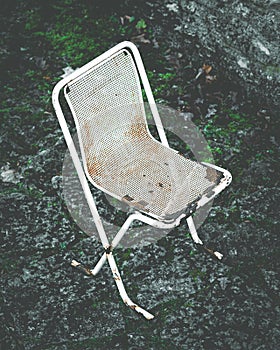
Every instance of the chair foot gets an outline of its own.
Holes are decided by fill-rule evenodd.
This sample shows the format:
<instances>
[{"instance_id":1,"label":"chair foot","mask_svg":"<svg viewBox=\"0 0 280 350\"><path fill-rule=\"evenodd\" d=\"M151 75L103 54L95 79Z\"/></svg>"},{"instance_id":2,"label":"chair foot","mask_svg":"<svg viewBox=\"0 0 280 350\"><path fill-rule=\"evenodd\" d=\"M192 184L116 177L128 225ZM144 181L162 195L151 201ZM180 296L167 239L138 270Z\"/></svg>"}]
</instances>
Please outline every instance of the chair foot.
<instances>
[{"instance_id":1,"label":"chair foot","mask_svg":"<svg viewBox=\"0 0 280 350\"><path fill-rule=\"evenodd\" d=\"M220 260L223 258L223 254L220 253L216 251L214 251L206 247L199 237L197 233L193 219L190 215L187 219L187 224L188 224L191 236L195 243L201 246L206 251L219 260Z\"/></svg>"},{"instance_id":2,"label":"chair foot","mask_svg":"<svg viewBox=\"0 0 280 350\"><path fill-rule=\"evenodd\" d=\"M222 260L223 256L224 255L216 251L214 251L211 249L210 249L203 245L203 249L205 250L213 256L219 260Z\"/></svg>"},{"instance_id":3,"label":"chair foot","mask_svg":"<svg viewBox=\"0 0 280 350\"><path fill-rule=\"evenodd\" d=\"M141 314L147 319L150 320L154 318L154 315L153 315L133 302L128 296L123 283L119 272L114 258L111 252L107 254L105 252L93 270L88 267L75 260L72 260L71 265L81 271L88 276L92 276L96 275L103 265L104 263L104 256L105 258L105 262L107 258L119 292L124 303L132 309Z\"/></svg>"},{"instance_id":4,"label":"chair foot","mask_svg":"<svg viewBox=\"0 0 280 350\"><path fill-rule=\"evenodd\" d=\"M75 260L72 260L71 265L72 266L76 268L85 274L89 276L92 275L93 275L92 270L90 268Z\"/></svg>"},{"instance_id":5,"label":"chair foot","mask_svg":"<svg viewBox=\"0 0 280 350\"><path fill-rule=\"evenodd\" d=\"M223 257L223 254L220 253L216 251L215 250L214 254L220 261Z\"/></svg>"},{"instance_id":6,"label":"chair foot","mask_svg":"<svg viewBox=\"0 0 280 350\"><path fill-rule=\"evenodd\" d=\"M150 320L154 318L154 315L153 315L136 304L129 298L126 291L119 272L114 258L112 252L106 254L114 278L121 297L124 303L132 309L141 314L147 319Z\"/></svg>"}]
</instances>

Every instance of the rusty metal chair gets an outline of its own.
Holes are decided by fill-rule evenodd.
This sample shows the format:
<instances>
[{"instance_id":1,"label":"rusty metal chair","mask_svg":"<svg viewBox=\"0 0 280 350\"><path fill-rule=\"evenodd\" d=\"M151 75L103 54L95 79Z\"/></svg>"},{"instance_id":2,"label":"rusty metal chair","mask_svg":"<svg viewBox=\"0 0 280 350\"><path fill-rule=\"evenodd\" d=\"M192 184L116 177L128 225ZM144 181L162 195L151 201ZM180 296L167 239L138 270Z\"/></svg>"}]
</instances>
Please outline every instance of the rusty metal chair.
<instances>
[{"instance_id":1,"label":"rusty metal chair","mask_svg":"<svg viewBox=\"0 0 280 350\"><path fill-rule=\"evenodd\" d=\"M153 315L131 301L126 292L113 255L113 250L118 244L134 220L138 220L158 228L171 228L179 225L182 219L186 218L192 237L197 244L203 244L198 235L191 215L211 200L231 182L231 174L226 170L210 164L196 162L185 158L169 147L167 140L139 52L132 42L122 42L60 81L53 90L53 104L90 209L105 251L96 266L88 271L95 276L107 260L124 303L151 320ZM88 180L97 188L115 198L128 204L134 211L126 220L111 243L109 241L89 187ZM83 165L80 161L65 119L60 97L65 98L72 113L76 125ZM161 142L157 141L150 133L147 124L141 88L144 88ZM79 262L72 260L72 266L81 266ZM213 252L219 258L223 257L219 252Z\"/></svg>"}]
</instances>

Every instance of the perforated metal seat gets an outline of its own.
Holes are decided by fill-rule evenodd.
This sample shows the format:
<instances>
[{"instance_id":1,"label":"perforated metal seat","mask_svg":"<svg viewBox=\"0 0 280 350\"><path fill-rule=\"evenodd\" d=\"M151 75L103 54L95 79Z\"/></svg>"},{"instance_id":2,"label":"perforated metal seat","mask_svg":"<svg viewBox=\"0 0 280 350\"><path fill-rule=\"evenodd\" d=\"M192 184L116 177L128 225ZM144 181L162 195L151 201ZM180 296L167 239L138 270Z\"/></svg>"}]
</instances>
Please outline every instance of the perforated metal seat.
<instances>
[{"instance_id":1,"label":"perforated metal seat","mask_svg":"<svg viewBox=\"0 0 280 350\"><path fill-rule=\"evenodd\" d=\"M132 206L152 216L163 220L170 219L177 217L183 212L193 210L196 202L204 194L209 192L219 179L217 172L207 167L184 158L170 149L156 142L149 137L145 139L137 139L133 136L133 140L114 149L111 148L108 153L108 142L102 147L105 151L103 155L103 151L91 164L88 160L88 171L93 182L97 184L109 193Z\"/></svg>"},{"instance_id":2,"label":"perforated metal seat","mask_svg":"<svg viewBox=\"0 0 280 350\"><path fill-rule=\"evenodd\" d=\"M74 72L56 85L53 92L53 104L91 212L93 216L105 252L93 269L84 269L88 274L96 275L107 259L123 302L149 319L155 317L131 301L126 292L113 255L113 250L118 244L134 220L138 220L158 228L172 228L180 224L181 219L186 218L192 237L197 244L203 244L198 236L191 214L211 200L231 182L231 174L226 170L210 164L196 162L185 158L169 147L168 143L139 52L134 44L124 41ZM96 187L131 206L136 211L129 216L110 243L88 184L87 179ZM80 161L77 151L67 125L61 103L62 91L74 118L78 134L83 166ZM148 128L141 89L144 90L155 122L160 142L153 137ZM81 264L73 260L71 265L82 268ZM214 255L220 259L223 255L214 251Z\"/></svg>"}]
</instances>

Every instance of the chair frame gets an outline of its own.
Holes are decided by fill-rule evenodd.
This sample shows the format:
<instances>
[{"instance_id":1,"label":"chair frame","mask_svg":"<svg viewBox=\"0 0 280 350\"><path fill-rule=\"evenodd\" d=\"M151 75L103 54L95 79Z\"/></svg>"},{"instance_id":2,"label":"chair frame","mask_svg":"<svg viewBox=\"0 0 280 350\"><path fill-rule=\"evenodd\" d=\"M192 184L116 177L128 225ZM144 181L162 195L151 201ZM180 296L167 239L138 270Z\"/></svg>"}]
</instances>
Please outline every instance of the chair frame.
<instances>
[{"instance_id":1,"label":"chair frame","mask_svg":"<svg viewBox=\"0 0 280 350\"><path fill-rule=\"evenodd\" d=\"M187 218L186 219L193 241L200 245L204 245L197 233L192 216L194 210L182 214L175 219L163 221L150 216L135 209L134 213L130 214L111 242L108 239L100 216L88 183L88 175L80 161L78 153L67 125L60 101L60 94L68 83L86 72L93 67L112 56L122 49L127 49L132 53L139 75L140 80L145 90L147 98L155 123L161 143L167 147L169 147L168 141L160 118L152 92L139 51L133 43L125 41L118 44L101 55L75 71L57 83L53 90L52 99L53 105L68 148L78 175L83 190L92 215L102 244L105 251L93 269L84 268L83 265L75 260L72 261L72 266L81 268L89 274L95 276L100 270L107 260L109 264L119 292L124 303L134 310L143 315L147 319L155 318L152 314L136 304L129 298L126 291L113 254L113 250L119 243L133 222L137 220L157 228L166 229L170 229L178 226L183 218ZM217 186L214 187L210 195L204 195L197 201L195 210L201 208L215 197L230 184L232 178L229 171L209 163L201 163L222 173L223 177ZM218 259L222 259L222 254L216 252L212 252Z\"/></svg>"}]
</instances>

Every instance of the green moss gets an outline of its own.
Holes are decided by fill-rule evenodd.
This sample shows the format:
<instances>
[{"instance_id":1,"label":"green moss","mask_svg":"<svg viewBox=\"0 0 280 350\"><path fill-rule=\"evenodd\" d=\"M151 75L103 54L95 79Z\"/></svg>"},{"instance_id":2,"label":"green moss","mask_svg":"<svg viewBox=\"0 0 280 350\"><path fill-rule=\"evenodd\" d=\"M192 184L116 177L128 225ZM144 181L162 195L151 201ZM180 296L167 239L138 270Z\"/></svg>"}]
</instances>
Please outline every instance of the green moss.
<instances>
[{"instance_id":1,"label":"green moss","mask_svg":"<svg viewBox=\"0 0 280 350\"><path fill-rule=\"evenodd\" d=\"M126 261L130 259L131 249L129 248L125 250L122 255L122 261Z\"/></svg>"},{"instance_id":2,"label":"green moss","mask_svg":"<svg viewBox=\"0 0 280 350\"><path fill-rule=\"evenodd\" d=\"M26 16L25 30L27 31L31 31L37 29L41 22L41 18L38 12L33 9L27 11Z\"/></svg>"},{"instance_id":3,"label":"green moss","mask_svg":"<svg viewBox=\"0 0 280 350\"><path fill-rule=\"evenodd\" d=\"M228 154L236 154L240 152L240 149L244 140L244 135L248 134L254 126L251 121L252 117L248 116L233 112L233 111L228 109L220 112L220 113L213 116L207 120L203 127L202 131L206 139L209 140L209 149L213 154L215 158L219 158Z\"/></svg>"},{"instance_id":4,"label":"green moss","mask_svg":"<svg viewBox=\"0 0 280 350\"><path fill-rule=\"evenodd\" d=\"M121 35L121 26L118 20L113 16L109 16L106 18L101 18L95 19L90 16L85 8L83 9L84 15L82 16L78 13L76 14L66 10L58 8L59 11L56 16L55 22L50 30L46 31L38 31L33 33L34 37L47 39L46 40L50 43L51 47L64 62L71 66L75 67L83 65L89 60L97 56L110 46L112 40L113 42L117 35Z\"/></svg>"},{"instance_id":5,"label":"green moss","mask_svg":"<svg viewBox=\"0 0 280 350\"><path fill-rule=\"evenodd\" d=\"M280 67L278 66L273 66L269 65L265 67L265 71L270 75L272 76L274 75L279 77L280 73Z\"/></svg>"},{"instance_id":6,"label":"green moss","mask_svg":"<svg viewBox=\"0 0 280 350\"><path fill-rule=\"evenodd\" d=\"M148 26L147 25L144 19L140 19L137 23L135 27L140 30L143 29L144 29Z\"/></svg>"},{"instance_id":7,"label":"green moss","mask_svg":"<svg viewBox=\"0 0 280 350\"><path fill-rule=\"evenodd\" d=\"M152 87L153 92L156 102L162 101L162 98L166 99L166 96L170 94L170 90L173 84L173 82L177 74L169 72L153 71L148 70L147 73L148 78Z\"/></svg>"}]
</instances>

